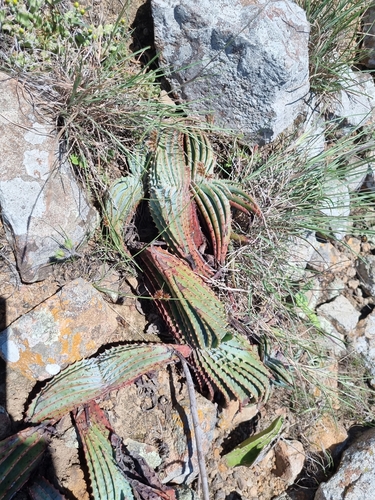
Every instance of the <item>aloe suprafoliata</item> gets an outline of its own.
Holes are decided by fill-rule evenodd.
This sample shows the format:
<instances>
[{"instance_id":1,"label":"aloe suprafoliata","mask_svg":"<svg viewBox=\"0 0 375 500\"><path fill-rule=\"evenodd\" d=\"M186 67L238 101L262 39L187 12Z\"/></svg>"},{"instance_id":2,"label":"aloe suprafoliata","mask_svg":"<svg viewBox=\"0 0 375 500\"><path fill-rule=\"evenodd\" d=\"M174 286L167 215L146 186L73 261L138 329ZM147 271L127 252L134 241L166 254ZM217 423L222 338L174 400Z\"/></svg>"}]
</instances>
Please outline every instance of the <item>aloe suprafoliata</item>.
<instances>
[{"instance_id":1,"label":"aloe suprafoliata","mask_svg":"<svg viewBox=\"0 0 375 500\"><path fill-rule=\"evenodd\" d=\"M130 174L117 180L110 188L106 208L108 223L113 230L117 245L121 244L118 239L123 233L122 228L130 222L144 194L143 189L143 176L147 172L149 184L149 209L160 236L164 240L173 253L189 262L194 271L205 276L213 276L217 267L224 264L231 235L231 227L232 219L231 208L236 208L249 215L253 213L261 217L261 212L253 198L232 181L215 177L216 159L211 146L205 134L199 131L185 133L167 129L152 139L152 150L149 155L139 154L129 160Z\"/></svg>"},{"instance_id":2,"label":"aloe suprafoliata","mask_svg":"<svg viewBox=\"0 0 375 500\"><path fill-rule=\"evenodd\" d=\"M172 362L178 359L173 353L177 350L186 356L191 352L188 346L184 346L161 344L145 344L143 345L129 345L113 347L105 351L95 358L84 359L73 364L64 369L45 385L38 395L32 402L27 412L29 421L36 423L47 421L56 421L66 414L78 407L108 392L130 383L136 378L164 364Z\"/></svg>"},{"instance_id":3,"label":"aloe suprafoliata","mask_svg":"<svg viewBox=\"0 0 375 500\"><path fill-rule=\"evenodd\" d=\"M212 396L215 389L220 391L227 402L231 399L237 399L242 402L260 398L267 392L269 385L269 374L266 368L248 342L229 329L224 306L204 280L195 274L183 260L158 247L145 248L141 255L153 290L153 295L159 308L173 333L178 341L187 343L192 349L192 360L198 373L198 379L204 382Z\"/></svg>"},{"instance_id":4,"label":"aloe suprafoliata","mask_svg":"<svg viewBox=\"0 0 375 500\"><path fill-rule=\"evenodd\" d=\"M191 192L192 171L187 164L184 148L184 135L177 131L167 131L165 135L161 133L155 152L154 159L151 163L149 177L150 199L149 204L151 214L161 236L166 242L169 248L177 255L189 261L193 268L203 275L213 275L214 271L204 259L200 250L205 244L205 237L200 226L195 202Z\"/></svg>"},{"instance_id":5,"label":"aloe suprafoliata","mask_svg":"<svg viewBox=\"0 0 375 500\"><path fill-rule=\"evenodd\" d=\"M124 228L129 225L135 214L137 208L144 196L143 178L148 161L148 156L139 150L134 156L128 156L129 171L129 175L119 178L111 187L109 191L105 207L106 225L108 226L115 246L121 251L128 253L123 244Z\"/></svg>"},{"instance_id":6,"label":"aloe suprafoliata","mask_svg":"<svg viewBox=\"0 0 375 500\"><path fill-rule=\"evenodd\" d=\"M134 500L133 490L131 486L120 469L115 457L115 454L109 439L110 431L103 412L95 402L91 402L86 411L79 412L75 417L75 421L81 439L88 468L93 496L94 499L118 500L119 499ZM89 422L85 421L88 416Z\"/></svg>"},{"instance_id":7,"label":"aloe suprafoliata","mask_svg":"<svg viewBox=\"0 0 375 500\"><path fill-rule=\"evenodd\" d=\"M213 273L213 268L202 257L207 242L213 257L213 266L223 265L226 257L231 231L231 206L236 208L250 215L250 211L261 216L260 209L252 198L236 184L227 180L215 178L215 156L206 135L199 131L184 134L177 131L166 131L161 133L157 143L154 160L151 164L149 180L150 186L150 210L156 225L171 250L181 257L189 261L195 271L210 277ZM199 223L201 219L205 230L205 235Z\"/></svg>"},{"instance_id":8,"label":"aloe suprafoliata","mask_svg":"<svg viewBox=\"0 0 375 500\"><path fill-rule=\"evenodd\" d=\"M190 359L195 368L198 381L206 386L212 395L215 390L220 391L226 401L234 398L242 402L260 398L268 391L270 374L251 346L229 328L224 306L205 282L204 277L212 276L218 267L224 265L231 233L232 206L248 214L253 213L261 217L261 211L252 198L232 181L215 178L216 157L206 135L199 131L182 132L168 129L155 135L149 143L152 158L148 167L149 191L149 209L161 238L165 241L168 251L152 245L141 252L142 261L151 292L172 333L179 342L188 344L193 350ZM115 228L129 220L131 203L127 197L127 189L117 196L119 185L115 184L111 191L117 203L115 214L112 223ZM131 179L126 186L134 182L134 171Z\"/></svg>"},{"instance_id":9,"label":"aloe suprafoliata","mask_svg":"<svg viewBox=\"0 0 375 500\"><path fill-rule=\"evenodd\" d=\"M7 438L0 442L0 496L2 500L9 500L14 497L15 493L25 484L36 467L39 463L48 444L48 433L41 427L30 427L14 435Z\"/></svg>"}]
</instances>

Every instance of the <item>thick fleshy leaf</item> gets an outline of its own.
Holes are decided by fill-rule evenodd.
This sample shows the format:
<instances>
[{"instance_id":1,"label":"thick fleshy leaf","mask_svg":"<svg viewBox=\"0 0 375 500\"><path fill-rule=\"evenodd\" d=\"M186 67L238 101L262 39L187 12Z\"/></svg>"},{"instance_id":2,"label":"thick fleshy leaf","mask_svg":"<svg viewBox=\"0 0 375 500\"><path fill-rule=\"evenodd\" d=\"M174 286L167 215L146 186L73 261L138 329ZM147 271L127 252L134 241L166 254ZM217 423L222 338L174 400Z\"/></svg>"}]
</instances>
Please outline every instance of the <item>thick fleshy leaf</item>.
<instances>
[{"instance_id":1,"label":"thick fleshy leaf","mask_svg":"<svg viewBox=\"0 0 375 500\"><path fill-rule=\"evenodd\" d=\"M130 172L128 176L117 179L112 185L109 190L105 206L105 210L106 220L104 224L108 226L112 238L115 244L119 249L127 251L123 243L124 231L134 217L137 208L139 204L144 197L143 178L144 173L147 168L148 159L143 153L139 153L128 157L128 161L130 168Z\"/></svg>"},{"instance_id":2,"label":"thick fleshy leaf","mask_svg":"<svg viewBox=\"0 0 375 500\"><path fill-rule=\"evenodd\" d=\"M205 242L199 222L194 196L190 189L191 181L191 170L186 164L186 159L184 149L184 135L177 131L165 131L160 136L154 161L151 165L149 177L150 185L150 198L149 205L151 214L160 234L171 250L182 258L190 262L192 266L197 272L208 276L214 274L213 270L204 259L199 249Z\"/></svg>"},{"instance_id":3,"label":"thick fleshy leaf","mask_svg":"<svg viewBox=\"0 0 375 500\"><path fill-rule=\"evenodd\" d=\"M207 231L211 241L215 262L223 266L225 260L230 239L231 215L230 203L228 198L214 183L192 183L192 190L195 195L195 200L202 215L202 219L207 228Z\"/></svg>"},{"instance_id":4,"label":"thick fleshy leaf","mask_svg":"<svg viewBox=\"0 0 375 500\"><path fill-rule=\"evenodd\" d=\"M18 490L27 482L32 472L38 464L47 446L47 439L45 431L41 428L35 428L26 429L0 442L0 500L6 500L11 499Z\"/></svg>"},{"instance_id":5,"label":"thick fleshy leaf","mask_svg":"<svg viewBox=\"0 0 375 500\"><path fill-rule=\"evenodd\" d=\"M231 206L243 212L248 215L252 213L259 217L263 217L262 213L260 208L253 198L247 193L243 190L235 183L227 180L219 179L215 179L211 181L211 185L222 191L229 201Z\"/></svg>"},{"instance_id":6,"label":"thick fleshy leaf","mask_svg":"<svg viewBox=\"0 0 375 500\"><path fill-rule=\"evenodd\" d=\"M187 164L191 171L192 180L199 182L210 180L215 174L216 159L211 145L206 135L202 131L194 130L186 133L184 144Z\"/></svg>"},{"instance_id":7,"label":"thick fleshy leaf","mask_svg":"<svg viewBox=\"0 0 375 500\"><path fill-rule=\"evenodd\" d=\"M66 500L66 497L62 494L48 481L44 477L40 476L28 487L29 494L33 500Z\"/></svg>"},{"instance_id":8,"label":"thick fleshy leaf","mask_svg":"<svg viewBox=\"0 0 375 500\"><path fill-rule=\"evenodd\" d=\"M95 403L91 403L87 408L74 418L83 444L84 452L89 472L92 491L92 495L95 500L116 500L120 499L127 500L133 500L134 496L130 484L121 471L117 464L114 452L110 440L110 431L103 422L102 413L100 409Z\"/></svg>"},{"instance_id":9,"label":"thick fleshy leaf","mask_svg":"<svg viewBox=\"0 0 375 500\"><path fill-rule=\"evenodd\" d=\"M177 338L185 342L194 348L209 348L217 346L228 333L226 317L224 307L209 286L198 276L192 270L184 261L157 246L151 246L143 251L141 256L147 267L152 284L155 289L154 297L163 315Z\"/></svg>"},{"instance_id":10,"label":"thick fleshy leaf","mask_svg":"<svg viewBox=\"0 0 375 500\"><path fill-rule=\"evenodd\" d=\"M259 458L261 453L265 451L278 435L281 430L283 423L283 417L280 416L274 420L270 426L263 431L245 440L232 451L224 456L226 462L229 467L244 465L250 466Z\"/></svg>"},{"instance_id":11,"label":"thick fleshy leaf","mask_svg":"<svg viewBox=\"0 0 375 500\"><path fill-rule=\"evenodd\" d=\"M232 399L236 399L243 403L247 403L250 400L257 400L264 396L269 391L270 375L266 368L252 348L239 335L235 335L232 339L222 342L219 347L211 349L197 349L193 351L191 357L199 378L204 381L212 394L214 389L220 391L227 403Z\"/></svg>"},{"instance_id":12,"label":"thick fleshy leaf","mask_svg":"<svg viewBox=\"0 0 375 500\"><path fill-rule=\"evenodd\" d=\"M174 354L174 350L179 350L184 356L189 355L190 349L186 346L162 344L146 344L142 345L131 345L114 347L105 351L96 358L84 359L69 366L58 374L44 386L38 395L32 402L27 413L30 422L41 422L47 420L55 421L75 408L105 393L130 383L139 376L160 366L178 359Z\"/></svg>"}]
</instances>

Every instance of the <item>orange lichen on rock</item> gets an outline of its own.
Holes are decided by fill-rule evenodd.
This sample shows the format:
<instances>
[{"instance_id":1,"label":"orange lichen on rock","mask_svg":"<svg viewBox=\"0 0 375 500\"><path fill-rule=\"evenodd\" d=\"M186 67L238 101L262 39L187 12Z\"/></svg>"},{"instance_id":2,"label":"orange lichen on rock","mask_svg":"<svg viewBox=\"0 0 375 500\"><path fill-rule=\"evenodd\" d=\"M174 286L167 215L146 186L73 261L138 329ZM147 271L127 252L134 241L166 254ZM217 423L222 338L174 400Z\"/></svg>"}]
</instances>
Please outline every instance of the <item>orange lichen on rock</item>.
<instances>
[{"instance_id":1,"label":"orange lichen on rock","mask_svg":"<svg viewBox=\"0 0 375 500\"><path fill-rule=\"evenodd\" d=\"M103 344L110 342L117 327L116 313L109 308L98 291L91 284L80 278L62 287L60 291L15 321L0 333L0 355L14 368L30 379L42 380L51 377L68 365L82 358L90 356L96 352Z\"/></svg>"}]
</instances>

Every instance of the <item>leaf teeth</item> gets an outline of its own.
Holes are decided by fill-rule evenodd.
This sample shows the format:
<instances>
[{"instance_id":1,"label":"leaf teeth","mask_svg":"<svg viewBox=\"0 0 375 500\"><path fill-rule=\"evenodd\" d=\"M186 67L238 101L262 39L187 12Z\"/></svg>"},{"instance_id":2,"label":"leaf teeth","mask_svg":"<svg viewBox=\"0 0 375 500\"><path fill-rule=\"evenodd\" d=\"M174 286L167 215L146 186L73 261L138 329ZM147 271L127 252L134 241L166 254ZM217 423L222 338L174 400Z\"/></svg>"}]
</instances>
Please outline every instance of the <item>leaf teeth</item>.
<instances>
[{"instance_id":1,"label":"leaf teeth","mask_svg":"<svg viewBox=\"0 0 375 500\"><path fill-rule=\"evenodd\" d=\"M44 431L40 428L28 428L0 442L0 476L1 490L0 495L2 500L10 500L16 493L28 480L32 472L38 464L47 446L47 440Z\"/></svg>"},{"instance_id":2,"label":"leaf teeth","mask_svg":"<svg viewBox=\"0 0 375 500\"><path fill-rule=\"evenodd\" d=\"M98 499L117 500L121 498L134 499L132 488L122 472L119 468L116 462L112 446L109 440L109 431L104 413L96 403L92 402L87 408L86 412L81 412L75 419L77 426L83 445L86 461L88 466L93 493L93 497ZM86 414L89 418L89 422L86 421Z\"/></svg>"},{"instance_id":3,"label":"leaf teeth","mask_svg":"<svg viewBox=\"0 0 375 500\"><path fill-rule=\"evenodd\" d=\"M228 333L226 317L224 307L213 292L203 280L192 271L188 265L168 252L158 247L151 247L144 250L141 255L146 264L158 281L165 284L165 290L171 295L171 300L165 301L161 307L163 313L167 312L171 317L169 323L175 322L179 337L183 338L191 347L208 348L219 345L221 341ZM156 303L160 306L160 301Z\"/></svg>"},{"instance_id":4,"label":"leaf teeth","mask_svg":"<svg viewBox=\"0 0 375 500\"><path fill-rule=\"evenodd\" d=\"M217 349L196 350L193 354L196 368L200 374L204 373L212 382L215 386L223 395L226 401L235 398L242 402L248 399L252 399L256 400L266 394L269 384L269 376L268 372L260 360L256 359L250 350L237 347L230 342L223 342Z\"/></svg>"},{"instance_id":5,"label":"leaf teeth","mask_svg":"<svg viewBox=\"0 0 375 500\"><path fill-rule=\"evenodd\" d=\"M82 360L68 367L53 378L42 390L31 404L27 412L28 418L31 422L41 422L47 420L55 421L73 409L105 393L118 388L131 382L139 376L164 364L172 361L176 357L173 352L174 347L167 344L146 344L140 345L117 346L105 351L96 358ZM186 353L187 347L181 349Z\"/></svg>"}]
</instances>

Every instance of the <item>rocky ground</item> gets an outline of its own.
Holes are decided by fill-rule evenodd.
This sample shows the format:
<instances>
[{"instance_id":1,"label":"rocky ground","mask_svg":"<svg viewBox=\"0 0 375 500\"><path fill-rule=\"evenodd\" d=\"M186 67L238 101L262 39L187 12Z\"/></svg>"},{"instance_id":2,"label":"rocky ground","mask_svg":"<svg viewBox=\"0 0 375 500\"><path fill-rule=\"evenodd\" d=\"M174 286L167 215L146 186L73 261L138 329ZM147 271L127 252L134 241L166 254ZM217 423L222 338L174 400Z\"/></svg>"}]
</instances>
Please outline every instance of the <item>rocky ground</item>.
<instances>
[{"instance_id":1,"label":"rocky ground","mask_svg":"<svg viewBox=\"0 0 375 500\"><path fill-rule=\"evenodd\" d=\"M316 384L307 385L302 376L297 383L300 393L275 387L268 402L239 409L237 402L224 409L197 394L200 424L204 432L203 446L208 471L211 499L216 500L267 500L276 499L323 500L322 489L317 493L318 485L332 476L342 454L366 429L354 425L368 418L373 410L372 392L361 395L361 387L375 387L375 311L375 240L371 236L351 237L349 225L341 242L323 240L313 233L306 234L305 240L290 242L290 261L297 280L302 278L308 284L304 289L304 300L300 306L300 315L318 323L324 332L319 341L324 356L318 359L315 372ZM67 365L119 342L157 341L167 337L167 332L151 302L136 297L143 292L142 278L132 276L123 269L104 265L96 238L70 258L50 265L42 281L26 284L21 281L12 249L0 224L0 349L8 364L1 360L0 401L0 438L22 429L25 408L42 383ZM129 448L139 452L164 480L180 488L180 498L200 498L192 425L184 376L177 366L171 366L141 378L131 385L108 394L100 403L115 431ZM70 418L66 416L58 423L49 448L50 458L42 463L41 470L50 481L62 488L67 498L87 500L86 471L82 469L77 435ZM279 415L283 415L285 422L279 439L249 468L241 466L231 469L226 466L223 455L249 436L267 427ZM133 2L129 14L136 24L134 43L143 46L150 35L149 12L141 2ZM375 226L375 215L370 207L363 217L368 230ZM351 190L373 189L369 177L363 177ZM309 342L311 330L301 326L300 337ZM347 474L345 489L359 477ZM108 5L106 14L108 18L117 14ZM15 498L26 499L26 492L21 492ZM329 391L330 409L324 391ZM182 483L187 483L190 487L183 492ZM303 364L303 351L298 361Z\"/></svg>"},{"instance_id":2,"label":"rocky ground","mask_svg":"<svg viewBox=\"0 0 375 500\"><path fill-rule=\"evenodd\" d=\"M251 499L270 500L288 490L290 498L313 499L318 483L327 478L323 469L327 466L327 475L331 473L330 455L336 462L343 449L348 446L348 433L354 421L343 412L337 421L332 412L323 414L311 408L305 415L296 413L291 406L288 390L276 389L267 404L238 410L238 405L234 404L224 410L198 395L199 414L205 437L204 447L208 469L210 489L213 499ZM39 329L41 319L34 314L44 307L51 308L51 303L65 290L65 300L77 300L80 287L86 295L88 286L101 297L108 332L100 330L105 339L96 340L95 326L101 321L89 312L82 317L82 310L69 308L75 322L85 322L75 340L76 345L85 344L88 355L97 350L99 343L109 344L121 340L153 340L160 331L160 323L152 312L146 316L141 305L131 292L138 287L136 278L123 279L113 271L103 279L100 263L90 256L92 249L88 247L81 258L55 266L47 279L41 282L27 285L20 283L12 252L2 230L1 242L0 281L2 285L2 329L10 324L15 332L17 325ZM115 431L128 445L141 452L162 477L175 484L190 482L197 472L197 465L190 452L194 447L191 440L192 428L184 378L175 366L143 378L132 385L111 393L101 402ZM343 243L333 245L327 242L323 244L330 248L326 271L312 276L316 287L311 291L310 306L323 317L328 317L337 327L339 334L345 341L365 338L369 343L368 323L372 318L373 300L357 271L355 254L350 251L350 247L364 257L372 254L375 248L371 240L362 241L348 237ZM83 472L80 465L77 437L69 417L64 417L57 427L57 434L53 436L50 450L52 461L44 464L46 476L80 499L88 498ZM251 434L266 426L279 414L285 415L285 425L279 442L254 466L228 469L221 456ZM30 366L19 365L15 368L9 364L2 367L1 402L11 416L13 432L20 428L25 405L31 392L35 392L35 371L40 375L37 363L30 372ZM336 309L324 312L323 305L335 304L338 297L349 302L357 323L355 328L345 334L342 318L332 319ZM330 383L337 387L337 372L344 356L337 348L338 358L333 355L330 359ZM95 281L112 293L96 292L92 285ZM78 358L82 356L82 350L77 349L70 354ZM319 389L316 387L315 400L319 406ZM54 307L63 303L60 296ZM190 484L197 489L196 479Z\"/></svg>"}]
</instances>

